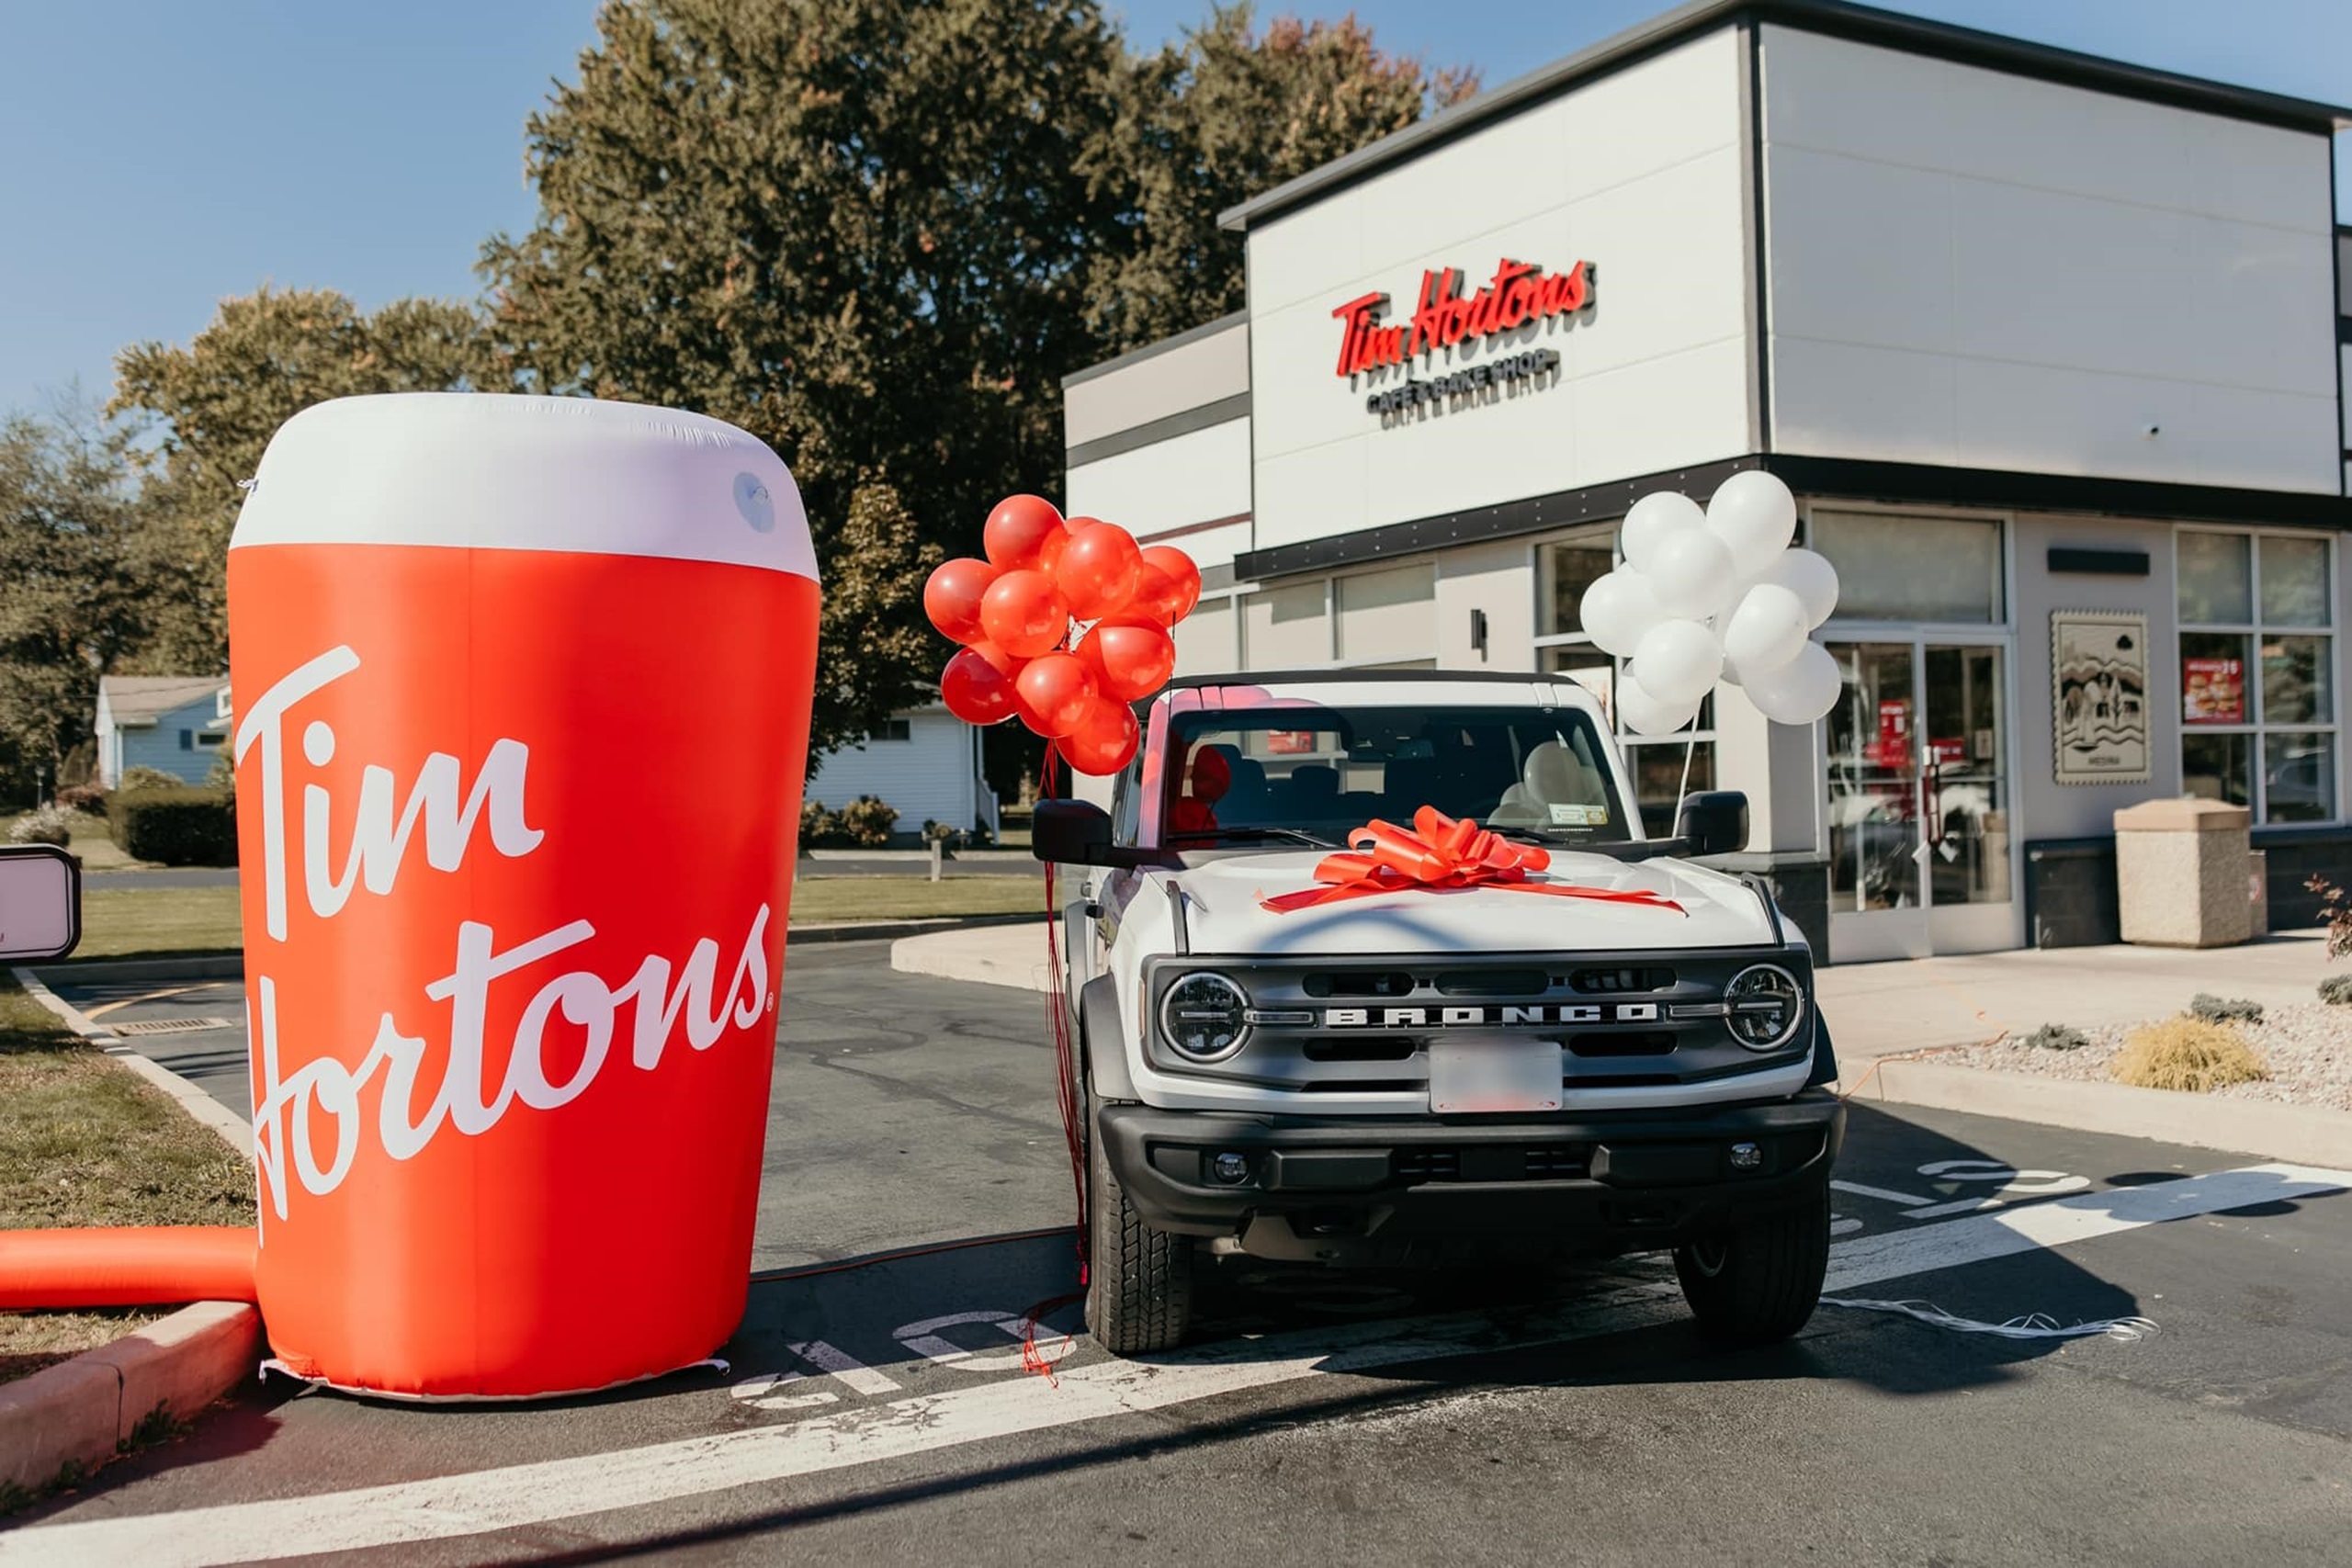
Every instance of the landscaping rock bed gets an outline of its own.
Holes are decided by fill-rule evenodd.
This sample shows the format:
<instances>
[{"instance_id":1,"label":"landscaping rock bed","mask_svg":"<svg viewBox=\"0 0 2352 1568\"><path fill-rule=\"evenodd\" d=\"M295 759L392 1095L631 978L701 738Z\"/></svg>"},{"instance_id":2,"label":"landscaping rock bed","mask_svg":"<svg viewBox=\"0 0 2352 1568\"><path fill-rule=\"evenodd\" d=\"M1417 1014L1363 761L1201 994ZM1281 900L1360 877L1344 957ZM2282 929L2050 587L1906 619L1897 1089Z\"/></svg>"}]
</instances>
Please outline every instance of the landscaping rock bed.
<instances>
[{"instance_id":1,"label":"landscaping rock bed","mask_svg":"<svg viewBox=\"0 0 2352 1568\"><path fill-rule=\"evenodd\" d=\"M2312 1002L2268 1010L2262 1022L2236 1024L2248 1043L2266 1059L2271 1077L2212 1091L2217 1098L2253 1100L2352 1111L2352 1008ZM2079 1049L2061 1050L2031 1045L2024 1035L2010 1035L1996 1043L1938 1054L1935 1061L2078 1081L2110 1082L2109 1064L2136 1023L2083 1030L2086 1043Z\"/></svg>"}]
</instances>

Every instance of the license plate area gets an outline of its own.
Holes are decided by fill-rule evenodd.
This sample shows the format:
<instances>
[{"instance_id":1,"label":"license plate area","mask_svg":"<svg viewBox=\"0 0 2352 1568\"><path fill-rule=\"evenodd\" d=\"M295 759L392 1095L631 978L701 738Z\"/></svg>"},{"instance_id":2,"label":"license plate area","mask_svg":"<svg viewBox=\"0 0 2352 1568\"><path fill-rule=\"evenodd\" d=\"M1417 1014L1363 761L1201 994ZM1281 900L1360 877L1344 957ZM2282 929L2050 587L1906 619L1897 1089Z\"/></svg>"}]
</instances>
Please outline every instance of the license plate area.
<instances>
[{"instance_id":1,"label":"license plate area","mask_svg":"<svg viewBox=\"0 0 2352 1568\"><path fill-rule=\"evenodd\" d=\"M1429 1095L1431 1112L1444 1114L1555 1111L1563 1106L1562 1051L1556 1043L1504 1035L1448 1038L1431 1042L1429 1047Z\"/></svg>"}]
</instances>

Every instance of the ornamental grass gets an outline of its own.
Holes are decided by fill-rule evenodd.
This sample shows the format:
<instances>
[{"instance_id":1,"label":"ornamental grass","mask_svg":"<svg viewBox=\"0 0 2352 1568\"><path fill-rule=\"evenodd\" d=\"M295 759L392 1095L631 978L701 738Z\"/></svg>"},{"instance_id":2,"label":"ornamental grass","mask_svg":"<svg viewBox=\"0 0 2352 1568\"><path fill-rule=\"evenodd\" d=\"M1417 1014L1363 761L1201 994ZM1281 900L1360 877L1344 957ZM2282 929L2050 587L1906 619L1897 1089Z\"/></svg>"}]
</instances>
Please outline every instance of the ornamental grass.
<instances>
[{"instance_id":1,"label":"ornamental grass","mask_svg":"<svg viewBox=\"0 0 2352 1568\"><path fill-rule=\"evenodd\" d=\"M2131 1032L2109 1067L2114 1079L2132 1086L2191 1092L2203 1092L2270 1077L2265 1060L2233 1025L2183 1016L2141 1026Z\"/></svg>"}]
</instances>

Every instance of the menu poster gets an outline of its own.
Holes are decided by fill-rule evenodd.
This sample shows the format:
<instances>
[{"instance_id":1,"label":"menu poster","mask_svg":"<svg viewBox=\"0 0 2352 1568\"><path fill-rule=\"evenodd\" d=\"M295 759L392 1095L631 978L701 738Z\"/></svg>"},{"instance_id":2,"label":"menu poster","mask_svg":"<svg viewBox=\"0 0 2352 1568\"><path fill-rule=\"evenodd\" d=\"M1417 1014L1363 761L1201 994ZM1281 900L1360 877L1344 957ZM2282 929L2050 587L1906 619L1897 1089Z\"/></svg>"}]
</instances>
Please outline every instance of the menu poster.
<instances>
[{"instance_id":1,"label":"menu poster","mask_svg":"<svg viewBox=\"0 0 2352 1568\"><path fill-rule=\"evenodd\" d=\"M2145 783L2151 778L2145 614L2138 612L2062 610L2052 613L2052 626L2055 782L2062 784Z\"/></svg>"},{"instance_id":2,"label":"menu poster","mask_svg":"<svg viewBox=\"0 0 2352 1568\"><path fill-rule=\"evenodd\" d=\"M2183 659L2183 718L2185 723L2243 723L2246 721L2243 661L2237 658L2187 657Z\"/></svg>"}]
</instances>

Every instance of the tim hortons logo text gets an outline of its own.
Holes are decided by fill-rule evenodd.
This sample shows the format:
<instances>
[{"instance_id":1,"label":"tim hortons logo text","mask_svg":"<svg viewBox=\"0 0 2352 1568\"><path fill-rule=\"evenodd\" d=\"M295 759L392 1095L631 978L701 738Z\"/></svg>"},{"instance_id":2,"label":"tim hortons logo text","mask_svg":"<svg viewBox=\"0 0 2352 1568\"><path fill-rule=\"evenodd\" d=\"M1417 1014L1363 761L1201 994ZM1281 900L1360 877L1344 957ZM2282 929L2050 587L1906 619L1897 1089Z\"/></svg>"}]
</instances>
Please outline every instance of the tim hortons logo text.
<instances>
[{"instance_id":1,"label":"tim hortons logo text","mask_svg":"<svg viewBox=\"0 0 2352 1568\"><path fill-rule=\"evenodd\" d=\"M1331 313L1344 324L1337 373L1341 378L1396 365L1441 348L1452 348L1467 338L1484 338L1513 331L1526 323L1581 311L1594 303L1598 271L1590 262L1578 261L1561 273L1544 274L1536 265L1505 259L1476 294L1464 297L1464 273L1453 267L1424 272L1417 311L1408 322L1385 323L1390 298L1386 292L1369 293L1345 303Z\"/></svg>"},{"instance_id":2,"label":"tim hortons logo text","mask_svg":"<svg viewBox=\"0 0 2352 1568\"><path fill-rule=\"evenodd\" d=\"M583 968L543 977L518 1017L501 1082L484 1082L487 1019L493 987L594 937L593 923L579 918L503 947L491 924L465 919L456 925L449 972L421 986L421 996L381 1012L370 1046L355 1067L323 1053L285 1076L279 1069L277 976L256 970L256 1047L263 1076L254 1117L257 1165L270 1212L287 1218L287 1165L310 1194L332 1193L351 1171L366 1125L360 1094L381 1074L374 1131L390 1159L412 1159L447 1128L467 1138L491 1131L515 1104L550 1111L581 1096L608 1066L622 1009L628 1009L628 1061L637 1071L655 1070L681 1022L690 1049L708 1050L729 1027L749 1027L774 1006L764 951L769 906L753 912L725 991L718 990L719 942L696 940L682 969L651 954L617 986ZM303 701L361 666L347 645L317 656L274 684L240 720L233 751L239 766L257 748L264 848L264 907L266 935L283 943L296 852L301 897L315 917L334 919L357 889L390 897L421 829L424 863L435 873L458 873L483 824L495 854L515 860L538 851L546 836L526 819L526 745L509 737L492 743L467 791L458 757L430 753L402 800L392 771L368 764L347 818L327 788L310 781L300 788L299 851L289 849L289 726ZM584 1037L578 1065L559 1083L548 1078L542 1039L557 1010ZM302 728L298 755L315 770L333 761L339 739L324 720ZM447 1033L447 1064L418 1106L418 1079L428 1040L410 1028ZM347 848L337 869L331 844L347 831ZM325 1123L331 1143L323 1158L316 1137ZM268 950L247 962L273 962Z\"/></svg>"},{"instance_id":3,"label":"tim hortons logo text","mask_svg":"<svg viewBox=\"0 0 2352 1568\"><path fill-rule=\"evenodd\" d=\"M1326 1028L1434 1028L1527 1025L1654 1022L1661 1019L1660 1006L1653 1001L1601 1004L1473 1005L1333 1008L1324 1010L1323 1023Z\"/></svg>"}]
</instances>

